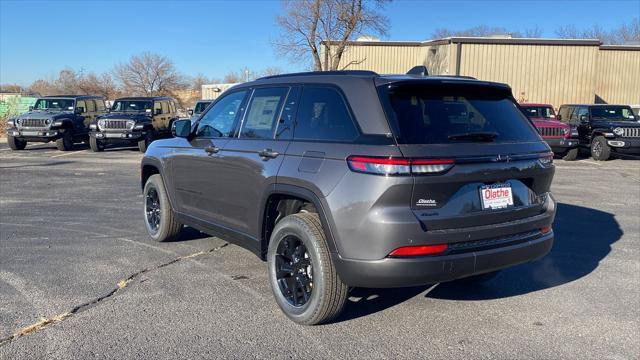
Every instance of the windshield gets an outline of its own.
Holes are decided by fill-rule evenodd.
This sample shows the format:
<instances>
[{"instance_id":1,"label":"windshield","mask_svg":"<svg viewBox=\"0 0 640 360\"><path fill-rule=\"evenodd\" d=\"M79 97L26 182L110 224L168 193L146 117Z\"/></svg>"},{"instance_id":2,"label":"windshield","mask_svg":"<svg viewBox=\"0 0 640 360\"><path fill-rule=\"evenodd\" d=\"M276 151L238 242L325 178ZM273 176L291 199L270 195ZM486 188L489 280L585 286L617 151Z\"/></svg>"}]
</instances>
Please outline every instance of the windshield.
<instances>
[{"instance_id":1,"label":"windshield","mask_svg":"<svg viewBox=\"0 0 640 360\"><path fill-rule=\"evenodd\" d=\"M211 102L197 102L194 109L194 114L198 114L202 113Z\"/></svg>"},{"instance_id":2,"label":"windshield","mask_svg":"<svg viewBox=\"0 0 640 360\"><path fill-rule=\"evenodd\" d=\"M521 106L526 116L530 118L538 118L551 119L555 119L556 117L553 107L539 106Z\"/></svg>"},{"instance_id":3,"label":"windshield","mask_svg":"<svg viewBox=\"0 0 640 360\"><path fill-rule=\"evenodd\" d=\"M599 106L591 108L591 113L592 119L597 120L615 120L630 121L634 121L635 119L634 115L630 107L618 106Z\"/></svg>"},{"instance_id":4,"label":"windshield","mask_svg":"<svg viewBox=\"0 0 640 360\"><path fill-rule=\"evenodd\" d=\"M38 99L34 105L34 109L39 110L44 110L65 111L69 111L74 109L74 99L60 99L48 98L46 99Z\"/></svg>"},{"instance_id":5,"label":"windshield","mask_svg":"<svg viewBox=\"0 0 640 360\"><path fill-rule=\"evenodd\" d=\"M392 111L391 121L395 123L399 143L410 144L435 144L465 142L496 142L537 141L538 137L536 131L523 115L516 104L506 92L489 88L483 88L456 86L418 86L401 87L391 91L388 95Z\"/></svg>"},{"instance_id":6,"label":"windshield","mask_svg":"<svg viewBox=\"0 0 640 360\"><path fill-rule=\"evenodd\" d=\"M111 110L115 112L145 112L147 109L150 110L153 108L153 102L149 101L117 100L112 106Z\"/></svg>"}]
</instances>

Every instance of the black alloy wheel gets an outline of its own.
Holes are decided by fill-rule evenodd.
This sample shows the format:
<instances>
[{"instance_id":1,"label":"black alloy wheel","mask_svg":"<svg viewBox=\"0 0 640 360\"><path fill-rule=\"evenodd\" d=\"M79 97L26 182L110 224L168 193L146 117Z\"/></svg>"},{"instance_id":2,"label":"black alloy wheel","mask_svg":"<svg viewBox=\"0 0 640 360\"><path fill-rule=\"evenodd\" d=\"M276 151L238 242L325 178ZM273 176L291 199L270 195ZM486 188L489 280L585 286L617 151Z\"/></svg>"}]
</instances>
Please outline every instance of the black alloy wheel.
<instances>
[{"instance_id":1,"label":"black alloy wheel","mask_svg":"<svg viewBox=\"0 0 640 360\"><path fill-rule=\"evenodd\" d=\"M154 188L150 188L146 195L145 206L146 220L149 228L153 233L157 233L160 227L161 217L161 209L159 196L157 190Z\"/></svg>"},{"instance_id":2,"label":"black alloy wheel","mask_svg":"<svg viewBox=\"0 0 640 360\"><path fill-rule=\"evenodd\" d=\"M290 235L282 240L278 246L276 254L276 277L279 289L284 298L294 307L300 307L305 305L311 297L313 289L313 263L305 245L301 240L294 236Z\"/></svg>"}]
</instances>

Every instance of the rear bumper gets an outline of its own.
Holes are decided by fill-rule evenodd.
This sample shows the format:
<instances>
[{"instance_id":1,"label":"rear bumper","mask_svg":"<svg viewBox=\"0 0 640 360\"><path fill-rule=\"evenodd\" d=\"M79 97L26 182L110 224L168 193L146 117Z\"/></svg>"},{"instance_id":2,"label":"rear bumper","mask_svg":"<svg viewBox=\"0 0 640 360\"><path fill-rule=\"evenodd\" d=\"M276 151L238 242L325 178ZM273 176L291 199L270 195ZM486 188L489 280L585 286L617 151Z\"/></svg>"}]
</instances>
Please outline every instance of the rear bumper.
<instances>
[{"instance_id":1,"label":"rear bumper","mask_svg":"<svg viewBox=\"0 0 640 360\"><path fill-rule=\"evenodd\" d=\"M519 242L514 238L515 245L502 246L496 248L450 255L415 257L417 258L385 258L377 261L344 259L337 254L333 254L333 260L336 265L341 280L350 286L380 288L418 286L443 282L494 271L541 258L549 252L552 247L554 239L554 232L532 237L528 233L529 239Z\"/></svg>"},{"instance_id":2,"label":"rear bumper","mask_svg":"<svg viewBox=\"0 0 640 360\"><path fill-rule=\"evenodd\" d=\"M560 153L564 152L573 148L577 148L579 144L577 139L555 138L544 138L545 142L551 147L554 153Z\"/></svg>"}]
</instances>

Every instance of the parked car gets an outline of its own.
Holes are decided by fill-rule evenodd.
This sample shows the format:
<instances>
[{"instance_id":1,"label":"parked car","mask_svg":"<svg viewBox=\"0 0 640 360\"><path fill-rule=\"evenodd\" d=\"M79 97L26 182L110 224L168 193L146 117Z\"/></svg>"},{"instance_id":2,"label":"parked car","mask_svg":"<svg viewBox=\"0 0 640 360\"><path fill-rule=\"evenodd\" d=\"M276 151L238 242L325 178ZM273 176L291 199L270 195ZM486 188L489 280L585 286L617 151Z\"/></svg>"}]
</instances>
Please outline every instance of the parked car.
<instances>
[{"instance_id":1,"label":"parked car","mask_svg":"<svg viewBox=\"0 0 640 360\"><path fill-rule=\"evenodd\" d=\"M578 153L578 142L571 138L570 126L559 121L552 106L548 104L519 104L526 116L531 120L538 130L540 134L550 147L555 154L561 157L565 160L576 160Z\"/></svg>"},{"instance_id":2,"label":"parked car","mask_svg":"<svg viewBox=\"0 0 640 360\"><path fill-rule=\"evenodd\" d=\"M94 118L106 111L104 98L99 96L71 95L61 95L38 98L28 112L8 120L8 144L12 150L24 150L28 142L40 142L44 143L55 141L57 148L62 151L72 150L74 143L88 141L89 124Z\"/></svg>"},{"instance_id":3,"label":"parked car","mask_svg":"<svg viewBox=\"0 0 640 360\"><path fill-rule=\"evenodd\" d=\"M192 122L195 122L199 116L203 113L206 108L211 104L212 100L198 100L195 105L193 110L189 110L189 112L190 118Z\"/></svg>"},{"instance_id":4,"label":"parked car","mask_svg":"<svg viewBox=\"0 0 640 360\"><path fill-rule=\"evenodd\" d=\"M103 151L107 143L120 143L137 144L141 152L145 152L149 144L156 139L169 136L173 122L177 119L177 108L174 99L169 97L129 97L115 100L110 112L97 118L91 123L90 144L92 151L96 152Z\"/></svg>"},{"instance_id":5,"label":"parked car","mask_svg":"<svg viewBox=\"0 0 640 360\"><path fill-rule=\"evenodd\" d=\"M589 150L593 159L601 161L608 160L613 153L640 154L640 126L630 107L626 105L603 105L581 104L567 104L560 107L558 115L558 119L571 126L572 138L577 139L580 147L585 150Z\"/></svg>"},{"instance_id":6,"label":"parked car","mask_svg":"<svg viewBox=\"0 0 640 360\"><path fill-rule=\"evenodd\" d=\"M332 71L271 76L239 85L221 95L192 126L191 120L178 120L174 125L174 138L153 142L141 162L145 225L151 238L160 242L178 238L184 224L221 237L247 248L268 263L268 277L277 303L288 317L300 324L318 324L336 318L347 300L349 287L396 287L424 285L464 278L477 281L486 280L501 269L540 258L550 250L555 236L551 228L557 206L549 188L554 174L553 153L519 109L508 85L455 77L383 76L367 71Z\"/></svg>"}]
</instances>

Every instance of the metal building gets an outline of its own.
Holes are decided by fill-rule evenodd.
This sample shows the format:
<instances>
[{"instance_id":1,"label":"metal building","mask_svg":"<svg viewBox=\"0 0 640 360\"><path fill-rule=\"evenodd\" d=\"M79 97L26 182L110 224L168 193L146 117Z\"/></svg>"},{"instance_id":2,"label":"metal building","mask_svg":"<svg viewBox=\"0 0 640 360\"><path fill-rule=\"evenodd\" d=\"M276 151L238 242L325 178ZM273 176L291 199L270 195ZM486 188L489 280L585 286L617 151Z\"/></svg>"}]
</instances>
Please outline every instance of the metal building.
<instances>
[{"instance_id":1,"label":"metal building","mask_svg":"<svg viewBox=\"0 0 640 360\"><path fill-rule=\"evenodd\" d=\"M640 104L640 45L604 46L599 40L529 39L497 37L493 38L452 37L443 39L420 42L376 41L354 41L349 43L340 62L340 69L371 70L381 73L403 73L415 65L426 65L431 75L459 75L472 76L480 79L506 83L511 86L515 97L520 101L552 104L556 107L565 103L607 103ZM323 43L322 54L327 62L336 43Z\"/></svg>"},{"instance_id":2,"label":"metal building","mask_svg":"<svg viewBox=\"0 0 640 360\"><path fill-rule=\"evenodd\" d=\"M222 83L220 84L208 84L202 85L201 92L201 98L204 100L213 100L220 96L222 93L237 84L235 83Z\"/></svg>"}]
</instances>

